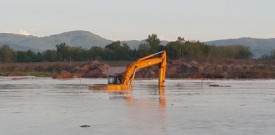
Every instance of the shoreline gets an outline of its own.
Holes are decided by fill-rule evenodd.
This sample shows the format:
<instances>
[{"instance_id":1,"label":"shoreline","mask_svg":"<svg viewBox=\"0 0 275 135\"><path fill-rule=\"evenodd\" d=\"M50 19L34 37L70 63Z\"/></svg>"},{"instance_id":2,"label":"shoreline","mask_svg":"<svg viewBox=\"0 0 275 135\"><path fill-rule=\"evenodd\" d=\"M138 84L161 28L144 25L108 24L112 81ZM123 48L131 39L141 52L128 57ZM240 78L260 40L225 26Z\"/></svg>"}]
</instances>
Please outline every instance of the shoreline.
<instances>
[{"instance_id":1,"label":"shoreline","mask_svg":"<svg viewBox=\"0 0 275 135\"><path fill-rule=\"evenodd\" d=\"M215 60L209 61L197 60L189 60L183 59L181 60L175 60L167 62L167 67L166 78L187 79L275 79L275 61L244 60ZM14 63L0 64L0 76L26 76L47 77L51 77L59 79L66 78L106 78L108 75L106 71L115 67L115 69L124 68L132 61L87 61L85 62L49 62L27 63ZM158 78L158 66L152 66L138 71L135 78Z\"/></svg>"}]
</instances>

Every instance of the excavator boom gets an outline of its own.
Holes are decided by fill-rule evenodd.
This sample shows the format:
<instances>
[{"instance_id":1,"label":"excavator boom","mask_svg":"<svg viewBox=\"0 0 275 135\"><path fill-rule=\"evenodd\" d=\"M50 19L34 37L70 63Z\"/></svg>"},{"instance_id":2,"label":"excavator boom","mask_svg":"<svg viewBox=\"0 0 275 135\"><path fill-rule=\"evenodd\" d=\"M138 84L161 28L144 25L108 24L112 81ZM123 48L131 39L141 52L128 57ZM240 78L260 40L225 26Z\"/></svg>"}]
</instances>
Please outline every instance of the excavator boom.
<instances>
[{"instance_id":1,"label":"excavator boom","mask_svg":"<svg viewBox=\"0 0 275 135\"><path fill-rule=\"evenodd\" d=\"M122 82L119 84L112 84L98 85L94 85L93 84L92 89L103 90L130 90L132 89L132 85L135 75L135 74L137 70L158 64L159 64L159 82L158 86L160 87L164 87L165 78L166 70L166 65L167 67L166 60L167 56L166 55L166 51L163 51L143 57L130 64L126 69L122 77ZM155 57L159 55L160 53L161 55L161 57ZM114 77L117 78L119 77ZM120 81L115 81L118 82Z\"/></svg>"}]
</instances>

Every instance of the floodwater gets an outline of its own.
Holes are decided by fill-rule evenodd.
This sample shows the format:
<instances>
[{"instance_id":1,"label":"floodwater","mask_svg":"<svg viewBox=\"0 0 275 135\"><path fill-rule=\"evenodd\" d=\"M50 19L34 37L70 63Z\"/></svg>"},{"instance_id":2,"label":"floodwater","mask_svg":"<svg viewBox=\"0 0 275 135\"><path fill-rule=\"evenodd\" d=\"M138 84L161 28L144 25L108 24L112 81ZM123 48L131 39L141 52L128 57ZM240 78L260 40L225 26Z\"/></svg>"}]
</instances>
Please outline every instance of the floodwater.
<instances>
[{"instance_id":1,"label":"floodwater","mask_svg":"<svg viewBox=\"0 0 275 135\"><path fill-rule=\"evenodd\" d=\"M50 78L38 78L34 77L18 78L0 77L0 135L89 135L94 134L99 135L103 134L107 135L112 134L124 135L141 134L147 135L158 134L181 135L233 135L257 135L261 134L268 135L275 135L275 80L179 80L167 79L165 91L159 91L157 87L157 80L135 80L132 92L126 93L110 93L102 91L93 90L89 90L89 85L96 84L105 83L107 79L86 79L60 80L54 80Z\"/></svg>"}]
</instances>

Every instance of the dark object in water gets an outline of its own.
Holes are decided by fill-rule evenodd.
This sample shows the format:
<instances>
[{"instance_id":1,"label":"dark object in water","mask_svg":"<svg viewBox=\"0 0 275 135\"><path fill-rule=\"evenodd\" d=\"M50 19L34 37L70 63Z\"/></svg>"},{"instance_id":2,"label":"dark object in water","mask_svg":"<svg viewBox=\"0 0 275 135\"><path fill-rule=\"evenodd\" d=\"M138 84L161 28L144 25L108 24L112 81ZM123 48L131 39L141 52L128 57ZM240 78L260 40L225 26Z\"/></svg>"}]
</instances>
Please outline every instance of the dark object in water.
<instances>
[{"instance_id":1,"label":"dark object in water","mask_svg":"<svg viewBox=\"0 0 275 135\"><path fill-rule=\"evenodd\" d=\"M90 127L90 125L82 125L79 127L84 128Z\"/></svg>"},{"instance_id":2,"label":"dark object in water","mask_svg":"<svg viewBox=\"0 0 275 135\"><path fill-rule=\"evenodd\" d=\"M213 84L208 85L211 87L232 87L228 85L223 85Z\"/></svg>"},{"instance_id":3,"label":"dark object in water","mask_svg":"<svg viewBox=\"0 0 275 135\"><path fill-rule=\"evenodd\" d=\"M215 84L212 84L208 86L212 87L219 87L219 85Z\"/></svg>"}]
</instances>

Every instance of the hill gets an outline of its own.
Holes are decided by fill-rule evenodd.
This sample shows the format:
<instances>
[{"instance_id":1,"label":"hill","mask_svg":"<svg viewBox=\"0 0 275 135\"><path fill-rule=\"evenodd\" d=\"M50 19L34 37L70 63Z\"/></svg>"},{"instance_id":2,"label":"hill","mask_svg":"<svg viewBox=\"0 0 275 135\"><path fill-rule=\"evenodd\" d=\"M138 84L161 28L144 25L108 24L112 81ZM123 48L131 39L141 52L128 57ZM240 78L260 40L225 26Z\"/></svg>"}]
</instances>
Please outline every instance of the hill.
<instances>
[{"instance_id":1,"label":"hill","mask_svg":"<svg viewBox=\"0 0 275 135\"><path fill-rule=\"evenodd\" d=\"M35 51L43 51L49 49L55 49L56 45L64 42L71 46L79 46L85 48L90 48L93 46L98 46L103 47L114 41L106 39L87 31L69 31L71 32L66 32L59 34L52 35L43 37L29 36L14 34L4 33L0 33L0 46L6 44L10 46L15 50L27 50L29 49ZM253 54L256 58L266 54L269 54L271 50L275 49L275 38L269 39L246 38L241 38L237 39L231 39L217 40L205 42L206 44L211 45L223 46L236 44L241 45L248 46L251 50ZM122 43L126 43L132 48L137 48L139 44L146 42L143 40L130 40L128 41L121 41ZM168 43L168 41L162 41L161 44L164 45Z\"/></svg>"},{"instance_id":2,"label":"hill","mask_svg":"<svg viewBox=\"0 0 275 135\"><path fill-rule=\"evenodd\" d=\"M31 36L27 36L14 34L3 33L0 33L0 47L4 45L8 45L12 48L16 50L21 50L25 51L31 49L29 50L37 51L41 51L40 49L32 47L24 46L21 45L24 44L24 43L34 39L38 37Z\"/></svg>"},{"instance_id":3,"label":"hill","mask_svg":"<svg viewBox=\"0 0 275 135\"><path fill-rule=\"evenodd\" d=\"M101 37L90 32L86 31L72 31L59 34L44 37L28 36L13 34L4 33L0 33L0 46L4 45L5 44L10 45L13 49L18 50L27 50L29 49L37 51L43 51L49 49L55 49L56 45L64 42L71 46L80 46L84 48L89 48L93 46L104 46L111 43L112 41Z\"/></svg>"},{"instance_id":4,"label":"hill","mask_svg":"<svg viewBox=\"0 0 275 135\"><path fill-rule=\"evenodd\" d=\"M79 46L85 48L90 48L93 46L98 46L103 47L109 44L114 41L107 39L103 38L97 35L87 31L69 31L71 32L66 32L59 34L52 35L43 37L29 36L14 34L4 33L0 33L0 46L2 46L6 44L13 48L15 50L24 50L43 51L49 49L55 49L56 44L64 43L64 42L71 46ZM136 40L130 40L128 41L121 41L122 43L126 43L132 48L137 48L139 44L144 43L146 42L143 39L142 41ZM164 45L168 43L167 41L163 41L160 43Z\"/></svg>"},{"instance_id":5,"label":"hill","mask_svg":"<svg viewBox=\"0 0 275 135\"><path fill-rule=\"evenodd\" d=\"M206 44L211 45L223 46L227 45L231 45L235 44L242 45L246 46L250 48L255 58L259 57L266 54L270 54L270 51L274 49L275 49L275 38L267 39L249 38L240 38L238 39L230 39L218 40L205 42Z\"/></svg>"}]
</instances>

